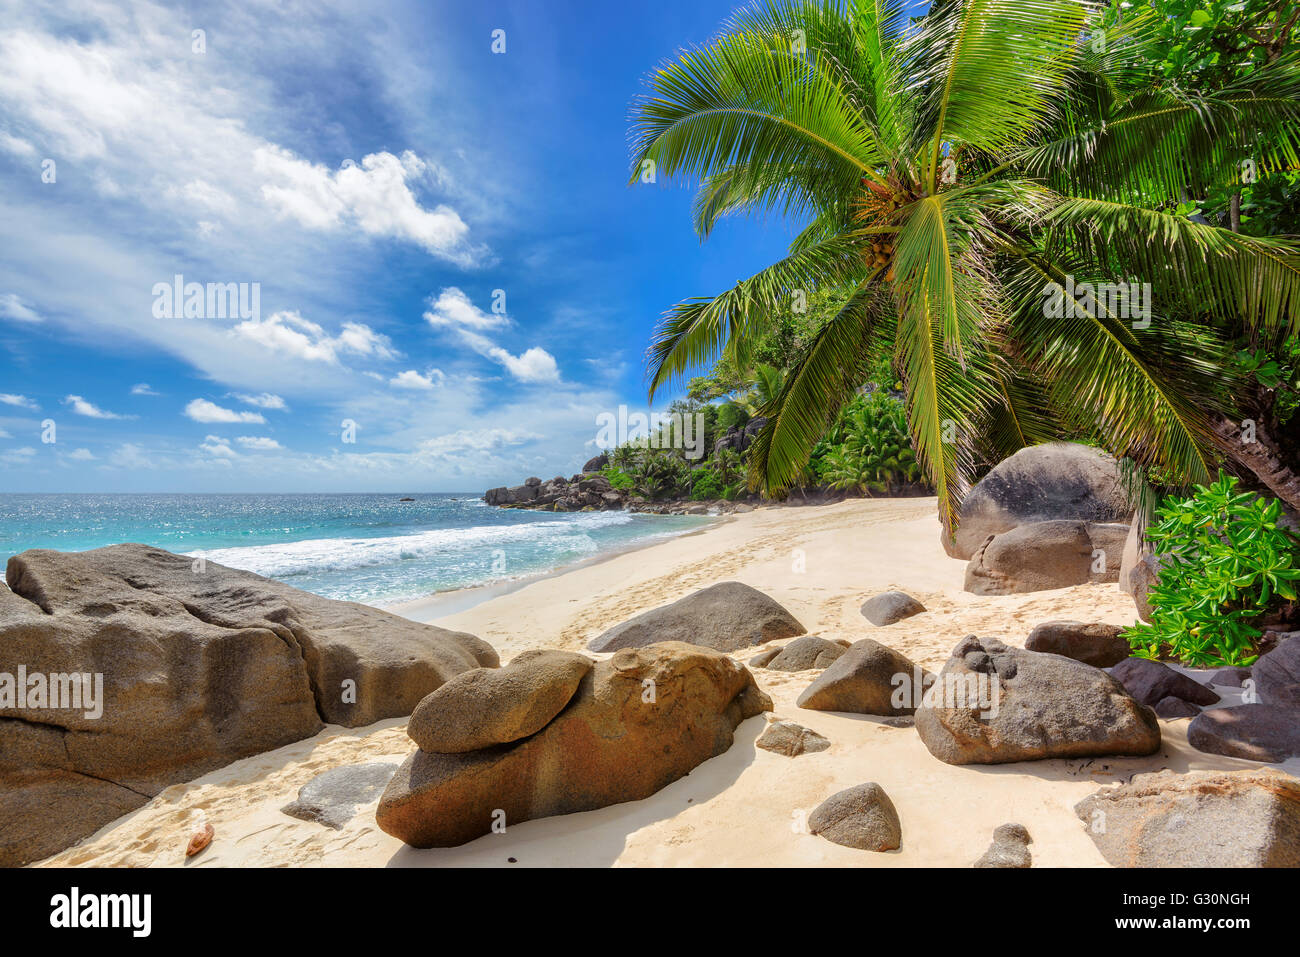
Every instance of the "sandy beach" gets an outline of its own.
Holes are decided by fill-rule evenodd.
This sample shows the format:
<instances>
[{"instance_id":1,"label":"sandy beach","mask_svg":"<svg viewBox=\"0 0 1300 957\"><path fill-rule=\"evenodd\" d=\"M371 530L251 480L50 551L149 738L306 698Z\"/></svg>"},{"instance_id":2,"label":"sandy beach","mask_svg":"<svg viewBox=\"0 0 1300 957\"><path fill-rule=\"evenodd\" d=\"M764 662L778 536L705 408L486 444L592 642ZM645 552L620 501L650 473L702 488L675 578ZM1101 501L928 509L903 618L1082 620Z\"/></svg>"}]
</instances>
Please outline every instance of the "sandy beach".
<instances>
[{"instance_id":1,"label":"sandy beach","mask_svg":"<svg viewBox=\"0 0 1300 957\"><path fill-rule=\"evenodd\" d=\"M732 748L646 800L518 824L455 849L415 850L377 829L371 802L338 831L280 812L315 774L342 765L381 761L399 762L415 749L398 718L351 730L331 725L315 737L239 761L186 784L170 786L145 806L41 864L45 866L876 866L969 866L987 847L994 827L1015 820L1029 829L1035 866L1106 866L1071 807L1098 788L1149 770L1239 769L1260 765L1198 752L1186 743L1186 721L1160 721L1164 745L1151 757L1051 760L994 766L951 766L934 759L905 720L801 710L793 702L817 672L783 673L754 669L760 685L773 699L775 712L742 723ZM579 649L612 624L720 580L741 580L777 598L813 633L832 639L874 638L937 670L960 638L973 633L1020 646L1035 623L1062 617L1125 624L1133 619L1133 603L1112 584L1088 585L1018 596L980 597L962 591L964 562L948 558L940 547L933 499L856 500L828 506L763 508L708 529L539 580L441 619L439 625L473 632L494 644L504 662L526 649ZM904 836L900 851L868 855L807 834L802 820L825 796L868 780L882 784L899 810ZM831 740L830 750L791 758L755 748L755 740L773 716L803 724ZM924 602L927 612L886 628L871 627L858 611L864 598L897 586ZM187 864L183 853L190 834L206 820L215 827L213 845ZM441 607L434 601L404 607L413 618ZM1231 689L1218 688L1226 705L1238 702Z\"/></svg>"}]
</instances>

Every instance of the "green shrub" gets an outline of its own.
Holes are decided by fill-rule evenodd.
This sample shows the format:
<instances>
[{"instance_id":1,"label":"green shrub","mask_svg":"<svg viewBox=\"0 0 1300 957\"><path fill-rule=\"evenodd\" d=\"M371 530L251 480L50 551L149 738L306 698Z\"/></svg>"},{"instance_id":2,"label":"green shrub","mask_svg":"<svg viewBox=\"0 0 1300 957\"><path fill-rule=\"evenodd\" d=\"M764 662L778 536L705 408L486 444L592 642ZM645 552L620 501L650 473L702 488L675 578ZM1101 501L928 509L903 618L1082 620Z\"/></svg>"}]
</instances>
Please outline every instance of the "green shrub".
<instances>
[{"instance_id":1,"label":"green shrub","mask_svg":"<svg viewBox=\"0 0 1300 957\"><path fill-rule=\"evenodd\" d=\"M1195 667L1251 664L1258 657L1259 619L1286 600L1295 600L1300 568L1294 568L1297 540L1278 524L1281 503L1238 490L1237 478L1221 475L1213 486L1198 486L1191 497L1169 500L1157 510L1157 520L1146 533L1162 563L1157 583L1150 588L1151 623L1134 626L1124 632L1137 656L1151 658L1168 656Z\"/></svg>"}]
</instances>

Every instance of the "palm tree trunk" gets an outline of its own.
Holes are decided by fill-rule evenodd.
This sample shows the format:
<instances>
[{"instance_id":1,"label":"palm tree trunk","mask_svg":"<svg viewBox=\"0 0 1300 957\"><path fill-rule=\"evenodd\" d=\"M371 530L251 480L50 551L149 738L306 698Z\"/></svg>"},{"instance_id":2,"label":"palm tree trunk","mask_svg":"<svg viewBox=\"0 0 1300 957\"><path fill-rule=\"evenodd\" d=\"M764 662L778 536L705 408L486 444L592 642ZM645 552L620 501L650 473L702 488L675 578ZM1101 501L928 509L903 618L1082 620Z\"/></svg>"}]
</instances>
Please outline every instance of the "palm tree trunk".
<instances>
[{"instance_id":1,"label":"palm tree trunk","mask_svg":"<svg viewBox=\"0 0 1300 957\"><path fill-rule=\"evenodd\" d=\"M1254 429L1254 441L1245 442L1240 424L1220 415L1214 422L1214 428L1221 441L1224 451L1235 461L1254 475L1287 506L1300 512L1300 475L1287 463L1277 442L1262 423L1256 423Z\"/></svg>"}]
</instances>

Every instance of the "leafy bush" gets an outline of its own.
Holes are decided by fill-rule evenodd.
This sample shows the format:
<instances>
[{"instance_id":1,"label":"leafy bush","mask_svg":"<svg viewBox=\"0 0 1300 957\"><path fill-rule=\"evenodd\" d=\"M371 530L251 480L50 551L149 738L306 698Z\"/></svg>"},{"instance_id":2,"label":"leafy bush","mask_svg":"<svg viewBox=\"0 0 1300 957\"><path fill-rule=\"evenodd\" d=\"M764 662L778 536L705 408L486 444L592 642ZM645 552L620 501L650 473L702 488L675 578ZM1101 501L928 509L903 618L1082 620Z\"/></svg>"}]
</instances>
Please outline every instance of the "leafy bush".
<instances>
[{"instance_id":1,"label":"leafy bush","mask_svg":"<svg viewBox=\"0 0 1300 957\"><path fill-rule=\"evenodd\" d=\"M912 449L902 403L881 390L869 394L857 396L849 403L813 453L814 469L818 479L834 489L889 493L904 484L920 480L920 470Z\"/></svg>"},{"instance_id":2,"label":"leafy bush","mask_svg":"<svg viewBox=\"0 0 1300 957\"><path fill-rule=\"evenodd\" d=\"M1297 540L1278 524L1281 503L1238 490L1237 478L1221 474L1213 486L1198 486L1191 497L1169 500L1157 510L1157 520L1146 532L1163 564L1157 582L1148 593L1152 621L1124 631L1136 656L1151 658L1167 655L1195 667L1251 664L1258 657L1259 620L1286 600L1295 600L1300 568L1295 567Z\"/></svg>"},{"instance_id":3,"label":"leafy bush","mask_svg":"<svg viewBox=\"0 0 1300 957\"><path fill-rule=\"evenodd\" d=\"M601 469L600 474L608 479L612 488L620 490L631 491L635 485L633 477L627 472L617 466L610 464Z\"/></svg>"}]
</instances>

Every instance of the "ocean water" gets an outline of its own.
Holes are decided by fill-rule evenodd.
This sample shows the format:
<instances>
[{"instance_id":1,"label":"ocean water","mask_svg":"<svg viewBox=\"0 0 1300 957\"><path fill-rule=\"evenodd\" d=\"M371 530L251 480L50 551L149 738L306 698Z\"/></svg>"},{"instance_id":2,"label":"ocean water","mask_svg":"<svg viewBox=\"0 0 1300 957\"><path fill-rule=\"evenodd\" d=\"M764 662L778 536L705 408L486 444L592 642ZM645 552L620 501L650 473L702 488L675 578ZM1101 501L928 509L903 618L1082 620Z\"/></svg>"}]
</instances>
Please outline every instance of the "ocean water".
<instances>
[{"instance_id":1,"label":"ocean water","mask_svg":"<svg viewBox=\"0 0 1300 957\"><path fill-rule=\"evenodd\" d=\"M34 547L77 551L123 542L140 542L261 574L327 597L379 604L409 600L444 591L526 577L653 539L677 535L709 523L708 517L640 515L621 512L550 513L489 507L477 496L444 494L412 494L413 502L400 502L400 494L179 495L0 494L0 558Z\"/></svg>"}]
</instances>

